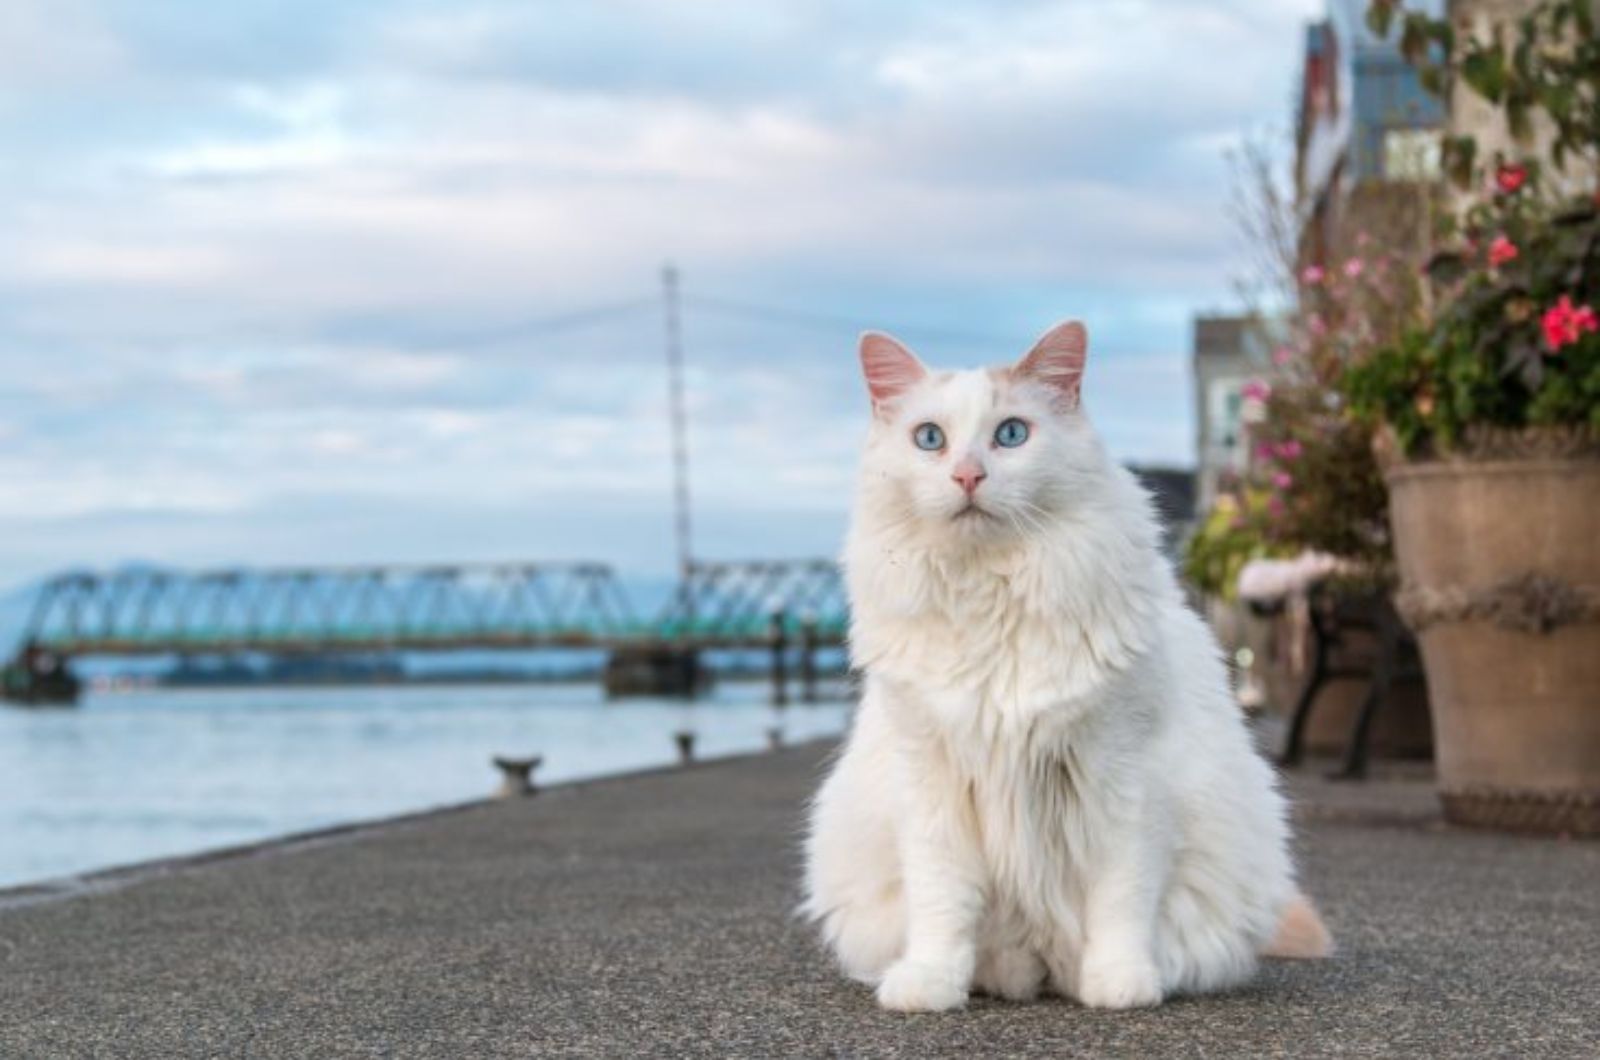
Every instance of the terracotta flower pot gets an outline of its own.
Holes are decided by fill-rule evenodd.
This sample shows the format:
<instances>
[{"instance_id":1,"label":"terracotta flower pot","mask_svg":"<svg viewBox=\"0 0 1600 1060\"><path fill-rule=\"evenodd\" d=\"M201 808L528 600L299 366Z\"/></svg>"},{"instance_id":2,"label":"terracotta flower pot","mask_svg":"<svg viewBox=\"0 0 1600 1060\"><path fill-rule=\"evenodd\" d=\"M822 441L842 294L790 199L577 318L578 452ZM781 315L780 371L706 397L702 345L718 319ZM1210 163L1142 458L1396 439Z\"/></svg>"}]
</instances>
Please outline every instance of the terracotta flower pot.
<instances>
[{"instance_id":1,"label":"terracotta flower pot","mask_svg":"<svg viewBox=\"0 0 1600 1060\"><path fill-rule=\"evenodd\" d=\"M1386 470L1401 587L1395 602L1420 638L1433 716L1439 789L1447 819L1460 823L1516 830L1600 836L1600 457L1589 444L1543 447L1548 455L1508 456L1506 440L1525 436L1501 436L1497 445L1479 457L1393 464Z\"/></svg>"}]
</instances>

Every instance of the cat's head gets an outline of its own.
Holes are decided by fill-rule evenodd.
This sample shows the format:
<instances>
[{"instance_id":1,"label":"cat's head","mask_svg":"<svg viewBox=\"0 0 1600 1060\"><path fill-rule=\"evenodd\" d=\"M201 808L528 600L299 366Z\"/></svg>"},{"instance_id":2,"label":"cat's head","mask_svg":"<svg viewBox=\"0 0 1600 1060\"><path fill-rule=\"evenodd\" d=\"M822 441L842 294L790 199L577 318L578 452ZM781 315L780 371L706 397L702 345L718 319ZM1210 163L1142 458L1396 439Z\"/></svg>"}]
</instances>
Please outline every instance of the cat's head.
<instances>
[{"instance_id":1,"label":"cat's head","mask_svg":"<svg viewBox=\"0 0 1600 1060\"><path fill-rule=\"evenodd\" d=\"M905 345L882 333L868 332L860 340L860 358L872 402L873 420L863 460L863 498L883 517L926 535L947 535L954 541L980 541L1025 535L1041 530L1082 502L1103 471L1105 457L1080 407L1081 385L1087 357L1087 334L1083 325L1073 320L1052 328L1015 365L963 371L929 371Z\"/></svg>"}]
</instances>

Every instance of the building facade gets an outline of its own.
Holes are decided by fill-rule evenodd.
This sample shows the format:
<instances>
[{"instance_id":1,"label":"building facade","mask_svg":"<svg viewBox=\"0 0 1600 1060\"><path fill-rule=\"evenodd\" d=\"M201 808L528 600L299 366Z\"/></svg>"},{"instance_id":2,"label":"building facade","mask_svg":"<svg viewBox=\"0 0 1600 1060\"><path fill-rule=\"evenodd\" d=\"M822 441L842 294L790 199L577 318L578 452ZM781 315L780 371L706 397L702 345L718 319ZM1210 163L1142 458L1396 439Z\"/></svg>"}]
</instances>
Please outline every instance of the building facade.
<instances>
[{"instance_id":1,"label":"building facade","mask_svg":"<svg viewBox=\"0 0 1600 1060\"><path fill-rule=\"evenodd\" d=\"M1197 475L1195 490L1197 510L1205 513L1213 504L1224 481L1246 469L1247 453L1244 439L1245 383L1262 375L1268 362L1259 319L1251 316L1197 316L1194 321L1192 365L1194 381Z\"/></svg>"}]
</instances>

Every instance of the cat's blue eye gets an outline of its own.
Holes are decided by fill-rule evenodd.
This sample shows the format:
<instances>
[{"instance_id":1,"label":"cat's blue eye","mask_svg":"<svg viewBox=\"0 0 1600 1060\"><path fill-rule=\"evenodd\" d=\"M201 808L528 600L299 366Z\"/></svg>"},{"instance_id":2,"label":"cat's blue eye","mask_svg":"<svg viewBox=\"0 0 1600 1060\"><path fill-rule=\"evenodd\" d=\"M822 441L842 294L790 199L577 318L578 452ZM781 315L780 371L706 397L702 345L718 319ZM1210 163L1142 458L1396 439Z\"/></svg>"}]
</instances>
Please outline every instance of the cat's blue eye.
<instances>
[{"instance_id":1,"label":"cat's blue eye","mask_svg":"<svg viewBox=\"0 0 1600 1060\"><path fill-rule=\"evenodd\" d=\"M1013 417L1007 419L1000 423L995 432L994 439L997 445L1008 448L1013 448L1021 445L1029 438L1029 428L1026 422L1018 418Z\"/></svg>"},{"instance_id":2,"label":"cat's blue eye","mask_svg":"<svg viewBox=\"0 0 1600 1060\"><path fill-rule=\"evenodd\" d=\"M913 440L918 448L927 451L937 451L943 449L945 445L945 437L943 431L937 424L926 422L916 427L913 434Z\"/></svg>"}]
</instances>

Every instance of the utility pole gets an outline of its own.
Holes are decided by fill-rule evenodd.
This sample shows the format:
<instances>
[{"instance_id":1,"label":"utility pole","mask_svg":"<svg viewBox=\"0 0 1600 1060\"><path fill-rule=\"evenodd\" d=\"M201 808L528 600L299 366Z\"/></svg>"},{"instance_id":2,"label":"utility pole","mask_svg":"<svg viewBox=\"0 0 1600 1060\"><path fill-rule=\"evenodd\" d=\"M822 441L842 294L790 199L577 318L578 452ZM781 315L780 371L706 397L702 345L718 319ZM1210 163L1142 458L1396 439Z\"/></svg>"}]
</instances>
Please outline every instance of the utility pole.
<instances>
[{"instance_id":1,"label":"utility pole","mask_svg":"<svg viewBox=\"0 0 1600 1060\"><path fill-rule=\"evenodd\" d=\"M680 303L679 274L675 266L668 262L662 269L666 353L668 366L674 476L675 524L680 582L683 591L688 597L692 562L688 450Z\"/></svg>"}]
</instances>

